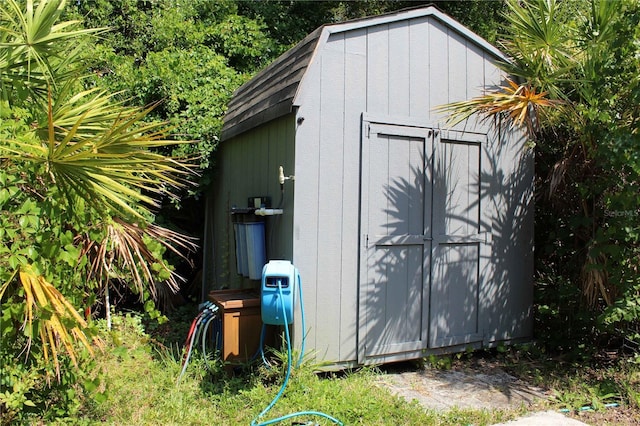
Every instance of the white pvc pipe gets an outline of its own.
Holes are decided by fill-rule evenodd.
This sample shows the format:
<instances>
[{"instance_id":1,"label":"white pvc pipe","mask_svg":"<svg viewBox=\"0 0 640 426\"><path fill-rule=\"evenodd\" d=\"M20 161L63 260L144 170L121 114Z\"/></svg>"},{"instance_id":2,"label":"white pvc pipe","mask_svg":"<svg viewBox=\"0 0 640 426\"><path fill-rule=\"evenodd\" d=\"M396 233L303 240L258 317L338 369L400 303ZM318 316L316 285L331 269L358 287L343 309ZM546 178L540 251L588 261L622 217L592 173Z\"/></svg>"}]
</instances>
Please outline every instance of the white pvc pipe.
<instances>
[{"instance_id":1,"label":"white pvc pipe","mask_svg":"<svg viewBox=\"0 0 640 426\"><path fill-rule=\"evenodd\" d=\"M266 216L279 215L283 214L283 209L271 209L261 208L255 210L255 215L262 216Z\"/></svg>"}]
</instances>

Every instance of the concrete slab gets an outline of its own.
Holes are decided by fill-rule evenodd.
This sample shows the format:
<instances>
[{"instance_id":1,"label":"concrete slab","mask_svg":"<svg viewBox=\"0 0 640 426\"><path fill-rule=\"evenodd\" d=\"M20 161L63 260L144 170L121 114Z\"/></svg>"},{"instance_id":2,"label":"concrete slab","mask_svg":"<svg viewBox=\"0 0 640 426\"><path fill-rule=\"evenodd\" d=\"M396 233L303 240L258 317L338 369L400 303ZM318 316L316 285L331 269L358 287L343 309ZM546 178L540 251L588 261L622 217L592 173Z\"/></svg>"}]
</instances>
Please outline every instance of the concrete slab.
<instances>
[{"instance_id":1,"label":"concrete slab","mask_svg":"<svg viewBox=\"0 0 640 426\"><path fill-rule=\"evenodd\" d=\"M385 373L379 377L379 384L409 401L416 400L427 409L446 410L456 407L475 409L512 409L531 406L536 402L547 398L546 390L529 384L509 374L494 364L488 363L462 369L442 370L430 368L423 368L412 365L385 366ZM582 426L586 424L553 411L547 411L532 414L497 426Z\"/></svg>"},{"instance_id":2,"label":"concrete slab","mask_svg":"<svg viewBox=\"0 0 640 426\"><path fill-rule=\"evenodd\" d=\"M387 374L380 377L380 383L396 394L403 396L406 400L416 400L427 408L436 409L448 409L454 407L480 409L505 409L531 405L538 399L542 399L546 397L544 390L527 384L499 369L494 368L484 371L464 371L417 368L412 370L401 371L387 370Z\"/></svg>"}]
</instances>

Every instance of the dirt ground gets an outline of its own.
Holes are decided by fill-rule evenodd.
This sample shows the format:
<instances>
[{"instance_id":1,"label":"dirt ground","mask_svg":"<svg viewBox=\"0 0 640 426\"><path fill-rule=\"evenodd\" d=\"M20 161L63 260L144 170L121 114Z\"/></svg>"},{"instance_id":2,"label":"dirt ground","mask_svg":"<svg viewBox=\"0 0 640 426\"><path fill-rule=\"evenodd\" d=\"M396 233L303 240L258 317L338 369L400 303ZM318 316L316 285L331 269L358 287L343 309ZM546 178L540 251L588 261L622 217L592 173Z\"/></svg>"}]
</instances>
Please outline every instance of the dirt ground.
<instances>
[{"instance_id":1,"label":"dirt ground","mask_svg":"<svg viewBox=\"0 0 640 426\"><path fill-rule=\"evenodd\" d=\"M575 418L589 425L598 426L635 426L640 425L640 418L637 417L637 413L630 409L624 408L613 408L615 409L610 409L605 412L583 412L576 414L572 414L571 417Z\"/></svg>"},{"instance_id":2,"label":"dirt ground","mask_svg":"<svg viewBox=\"0 0 640 426\"><path fill-rule=\"evenodd\" d=\"M444 370L426 366L420 366L415 363L402 363L388 365L382 368L386 374L380 376L380 384L408 400L416 400L426 408L438 410L446 410L454 407L480 409L514 409L524 407L541 418L546 416L546 423L534 417L528 423L525 419L515 424L557 425L564 424L609 425L619 425L623 426L640 425L640 419L633 417L637 414L624 408L614 408L601 412L559 413L544 407L544 402L551 397L552 393L549 389L534 386L506 372L500 363L496 360L480 358L467 362L455 362L451 369ZM566 423L557 420L566 418Z\"/></svg>"}]
</instances>

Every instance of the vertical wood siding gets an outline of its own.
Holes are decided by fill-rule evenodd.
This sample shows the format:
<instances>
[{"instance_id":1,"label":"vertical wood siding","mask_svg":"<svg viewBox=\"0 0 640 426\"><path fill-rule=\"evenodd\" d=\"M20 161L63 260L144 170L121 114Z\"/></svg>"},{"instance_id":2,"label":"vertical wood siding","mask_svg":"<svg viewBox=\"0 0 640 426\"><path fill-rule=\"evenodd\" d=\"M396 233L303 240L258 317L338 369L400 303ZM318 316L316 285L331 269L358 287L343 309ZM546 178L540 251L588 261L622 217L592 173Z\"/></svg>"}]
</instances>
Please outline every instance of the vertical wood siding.
<instances>
[{"instance_id":1,"label":"vertical wood siding","mask_svg":"<svg viewBox=\"0 0 640 426\"><path fill-rule=\"evenodd\" d=\"M533 328L532 304L533 300L533 225L534 221L533 190L533 153L526 145L526 139L512 132L501 131L489 139L494 156L491 158L492 180L487 201L491 203L492 219L491 223L493 240L491 263L492 285L481 288L480 300L481 312L480 321L485 334L485 342L493 342L531 336Z\"/></svg>"},{"instance_id":2,"label":"vertical wood siding","mask_svg":"<svg viewBox=\"0 0 640 426\"><path fill-rule=\"evenodd\" d=\"M234 205L245 208L248 196L271 195L274 207L281 201L277 175L278 166L283 164L286 175L295 175L295 181L285 182L284 216L266 217L267 258L291 260L300 269L304 293L307 329L301 330L299 308L294 326L295 343L299 346L303 332L307 337L307 347L318 359L340 364L356 364L359 358L359 275L363 243L360 225L362 114L389 117L390 123L407 119L444 130L446 118L432 109L436 106L477 96L490 87L501 83L501 73L491 62L492 55L435 17L420 17L324 34L298 89L295 114L284 116L222 142L217 158L217 174L208 203L215 212L206 236L211 252L204 257L215 255L215 264L206 275L208 288L258 286L236 274L234 233L229 209ZM462 185L474 189L468 193L459 192L445 201L452 206L446 225L447 233L455 236L486 232L491 233L491 251L484 251L476 245L453 245L442 250L443 255L434 268L449 262L463 266L441 283L444 316L435 319L438 327L453 336L475 330L484 337L484 344L531 335L532 282L532 157L524 151L524 139L518 134L492 131L488 124L471 120L456 126L457 130L488 134L487 143L450 145L452 156L468 158L466 172L458 176ZM395 247L385 255L406 258L410 270L397 270L387 275L386 280L428 280L429 273L418 273L422 260ZM397 292L385 297L385 312L406 315L408 322L418 315L414 311L401 311L405 300L414 296L409 292ZM406 222L395 225L410 234L419 234L432 224L423 222L423 214L406 206ZM389 170L405 170L404 158L415 158L414 153L399 157L389 155L367 173L391 175ZM460 299L477 301L472 316L464 317L447 315L448 307ZM389 342L415 339L420 329L395 327L392 322L381 321L396 332ZM382 205L388 201L383 193L371 193ZM470 276L476 277L472 283L460 284ZM481 258L481 271L473 271Z\"/></svg>"},{"instance_id":3,"label":"vertical wood siding","mask_svg":"<svg viewBox=\"0 0 640 426\"><path fill-rule=\"evenodd\" d=\"M408 77L409 85L408 93L409 101L409 116L416 116L429 119L431 106L429 92L429 83L431 80L430 59L428 53L428 48L431 44L430 35L430 27L428 18L420 18L409 22L408 37L410 46L424 46L421 48L417 47L411 50L409 56L409 69L416 71L410 73Z\"/></svg>"},{"instance_id":4,"label":"vertical wood siding","mask_svg":"<svg viewBox=\"0 0 640 426\"><path fill-rule=\"evenodd\" d=\"M366 113L393 117L410 117L440 128L445 127L445 117L432 111L436 106L481 95L486 88L501 83L501 73L491 62L492 56L472 42L433 17L419 18L331 34L308 69L296 99L299 106L297 116L305 119L296 129L296 167L293 257L302 274L306 303L308 347L321 359L339 363L348 363L357 360L358 309L359 213L361 114ZM494 243L502 254L491 254L496 263L480 273L483 280L467 288L480 303L472 325L495 340L527 337L531 278L516 256L531 257L531 217L519 217L529 211L530 195L516 195L515 190L527 190L531 183L530 158L522 159L522 143L513 135L503 135L502 141L476 146L456 145L457 151L473 150L475 176L466 176L467 180L480 179L483 184L481 204L461 213L460 223L450 222L452 228L469 226L463 215L479 218L482 232L492 231L494 222L499 221L502 227L515 218L520 225L518 242L505 229L493 233ZM455 128L482 133L489 132L488 124L471 120ZM452 261L463 261L466 256L477 257L482 253L462 253L469 248L461 247L449 253ZM517 189L509 182L496 180L496 176L510 176L515 168L521 182ZM471 324L452 324L451 327L469 328ZM494 317L500 309L508 309L506 314ZM296 341L300 339L302 331L296 328ZM477 151L482 150L479 165Z\"/></svg>"},{"instance_id":5,"label":"vertical wood siding","mask_svg":"<svg viewBox=\"0 0 640 426\"><path fill-rule=\"evenodd\" d=\"M277 178L279 165L283 165L286 174L294 174L294 119L293 114L271 122L222 143L217 154L216 167L212 189L209 194L209 203L214 212L211 229L207 236L209 252L204 254L206 263L210 260L215 262L213 270L208 275L206 286L209 290L217 288L228 287L233 288L256 287L256 282L252 282L236 273L235 246L234 233L230 209L234 206L247 208L247 198L253 196L271 196L274 208L280 201L280 190ZM292 259L293 189L287 186L284 201L284 215L267 217L265 221L267 259Z\"/></svg>"},{"instance_id":6,"label":"vertical wood siding","mask_svg":"<svg viewBox=\"0 0 640 426\"><path fill-rule=\"evenodd\" d=\"M342 238L341 242L343 257L341 261L342 280L341 291L341 317L343 321L340 327L340 339L339 344L340 356L339 360L355 360L357 356L357 312L358 288L357 284L358 264L359 194L360 170L359 171L360 144L356 141L360 139L361 126L359 117L366 108L366 79L362 77L366 69L366 29L344 33L345 43L345 81L350 89L345 92L344 121L343 162L342 166L344 179L343 186Z\"/></svg>"}]
</instances>

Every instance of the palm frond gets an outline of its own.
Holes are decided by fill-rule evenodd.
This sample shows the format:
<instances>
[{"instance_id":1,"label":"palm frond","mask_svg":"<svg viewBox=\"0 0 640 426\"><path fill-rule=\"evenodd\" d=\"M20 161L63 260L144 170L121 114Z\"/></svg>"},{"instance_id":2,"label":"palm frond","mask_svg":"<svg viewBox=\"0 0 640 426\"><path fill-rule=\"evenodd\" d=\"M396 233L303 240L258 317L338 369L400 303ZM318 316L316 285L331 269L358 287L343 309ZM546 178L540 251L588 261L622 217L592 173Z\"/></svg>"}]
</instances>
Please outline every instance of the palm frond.
<instances>
[{"instance_id":1,"label":"palm frond","mask_svg":"<svg viewBox=\"0 0 640 426\"><path fill-rule=\"evenodd\" d=\"M589 254L581 270L582 290L582 294L588 306L593 308L602 300L607 306L611 306L616 299L617 295L617 288L610 282L607 270L607 257L602 253L595 255Z\"/></svg>"},{"instance_id":2,"label":"palm frond","mask_svg":"<svg viewBox=\"0 0 640 426\"><path fill-rule=\"evenodd\" d=\"M519 84L507 78L508 85L501 86L497 90L469 100L451 103L437 107L437 111L444 112L450 114L446 125L453 126L477 114L481 115L484 120L500 116L506 118L510 126L517 126L526 128L530 136L533 136L539 122L539 116L541 109L562 105L562 101L549 99L546 92L537 92L535 88L527 84Z\"/></svg>"},{"instance_id":3,"label":"palm frond","mask_svg":"<svg viewBox=\"0 0 640 426\"><path fill-rule=\"evenodd\" d=\"M162 270L167 278L164 281L173 293L179 291L179 282L185 280L172 270L161 258L157 257L147 242L148 239L163 246L182 258L187 259L185 255L198 249L194 239L172 230L156 225L140 226L126 222L118 218L115 218L105 226L104 239L100 241L92 241L89 235L78 236L76 242L83 245L83 252L87 254L91 266L89 277L103 283L111 278L120 278L121 271L128 271L127 278L131 280L137 293L141 296L146 289L155 298L157 294L156 287L156 278L158 270Z\"/></svg>"},{"instance_id":4,"label":"palm frond","mask_svg":"<svg viewBox=\"0 0 640 426\"><path fill-rule=\"evenodd\" d=\"M36 130L43 140L41 144L33 143L34 139L24 141L14 140L0 146L0 156L17 160L44 164L71 207L76 199L81 198L107 217L118 211L141 220L151 207L159 207L161 196L175 197L174 191L181 189L189 184L188 176L195 174L195 166L185 160L168 157L150 149L191 142L167 140L165 123L147 123L143 121L154 106L141 110L110 103L111 97L100 92L86 91L73 96L68 103L54 102L50 92L47 108L47 121Z\"/></svg>"},{"instance_id":5,"label":"palm frond","mask_svg":"<svg viewBox=\"0 0 640 426\"><path fill-rule=\"evenodd\" d=\"M500 46L511 60L500 64L501 68L509 75L518 77L542 91L548 92L552 98L558 98L563 99L563 84L574 79L573 72L579 65L576 56L575 45L571 42L573 31L570 26L562 24L564 17L568 14L565 10L565 2L560 2L556 0L536 0L525 2L511 0L507 2L508 10L504 15L506 23L510 30L500 42Z\"/></svg>"},{"instance_id":6,"label":"palm frond","mask_svg":"<svg viewBox=\"0 0 640 426\"><path fill-rule=\"evenodd\" d=\"M52 107L52 121L59 132L68 133L70 129L78 123L78 117L83 117L77 132L78 137L88 139L110 129L113 122L123 117L130 116L138 110L122 106L122 102L114 101L118 93L110 94L95 88L74 93L75 82L71 81L63 85L54 95Z\"/></svg>"},{"instance_id":7,"label":"palm frond","mask_svg":"<svg viewBox=\"0 0 640 426\"><path fill-rule=\"evenodd\" d=\"M552 72L556 69L566 67L573 62L572 56L573 52L569 43L571 29L558 24L561 14L562 3L555 0L540 0L523 3L513 0L507 2L509 12L504 15L511 30L509 35L504 37L503 44L509 54L516 59L526 61L531 68L531 72L538 74L545 69Z\"/></svg>"},{"instance_id":8,"label":"palm frond","mask_svg":"<svg viewBox=\"0 0 640 426\"><path fill-rule=\"evenodd\" d=\"M34 4L33 0L27 0L24 6L16 0L7 0L0 5L0 32L4 33L0 40L0 83L3 87L3 93L6 84L20 85L22 89L31 90L33 94L41 96L47 94L41 90L48 84L56 84L58 71L69 72L69 67L82 51L80 47L82 37L103 32L105 28L77 29L79 21L66 21L57 23L65 4L65 0L44 0ZM59 67L59 63L65 63L64 69Z\"/></svg>"},{"instance_id":9,"label":"palm frond","mask_svg":"<svg viewBox=\"0 0 640 426\"><path fill-rule=\"evenodd\" d=\"M96 337L89 337L85 332L87 324L70 303L60 292L43 277L35 272L30 266L24 266L14 272L11 279L0 288L0 301L7 288L17 275L23 290L25 301L25 315L22 328L28 339L27 352L36 333L42 342L45 360L52 359L58 376L60 378L60 368L59 355L63 353L67 354L76 367L78 363L77 344L94 354L94 346L101 347L102 341Z\"/></svg>"}]
</instances>

